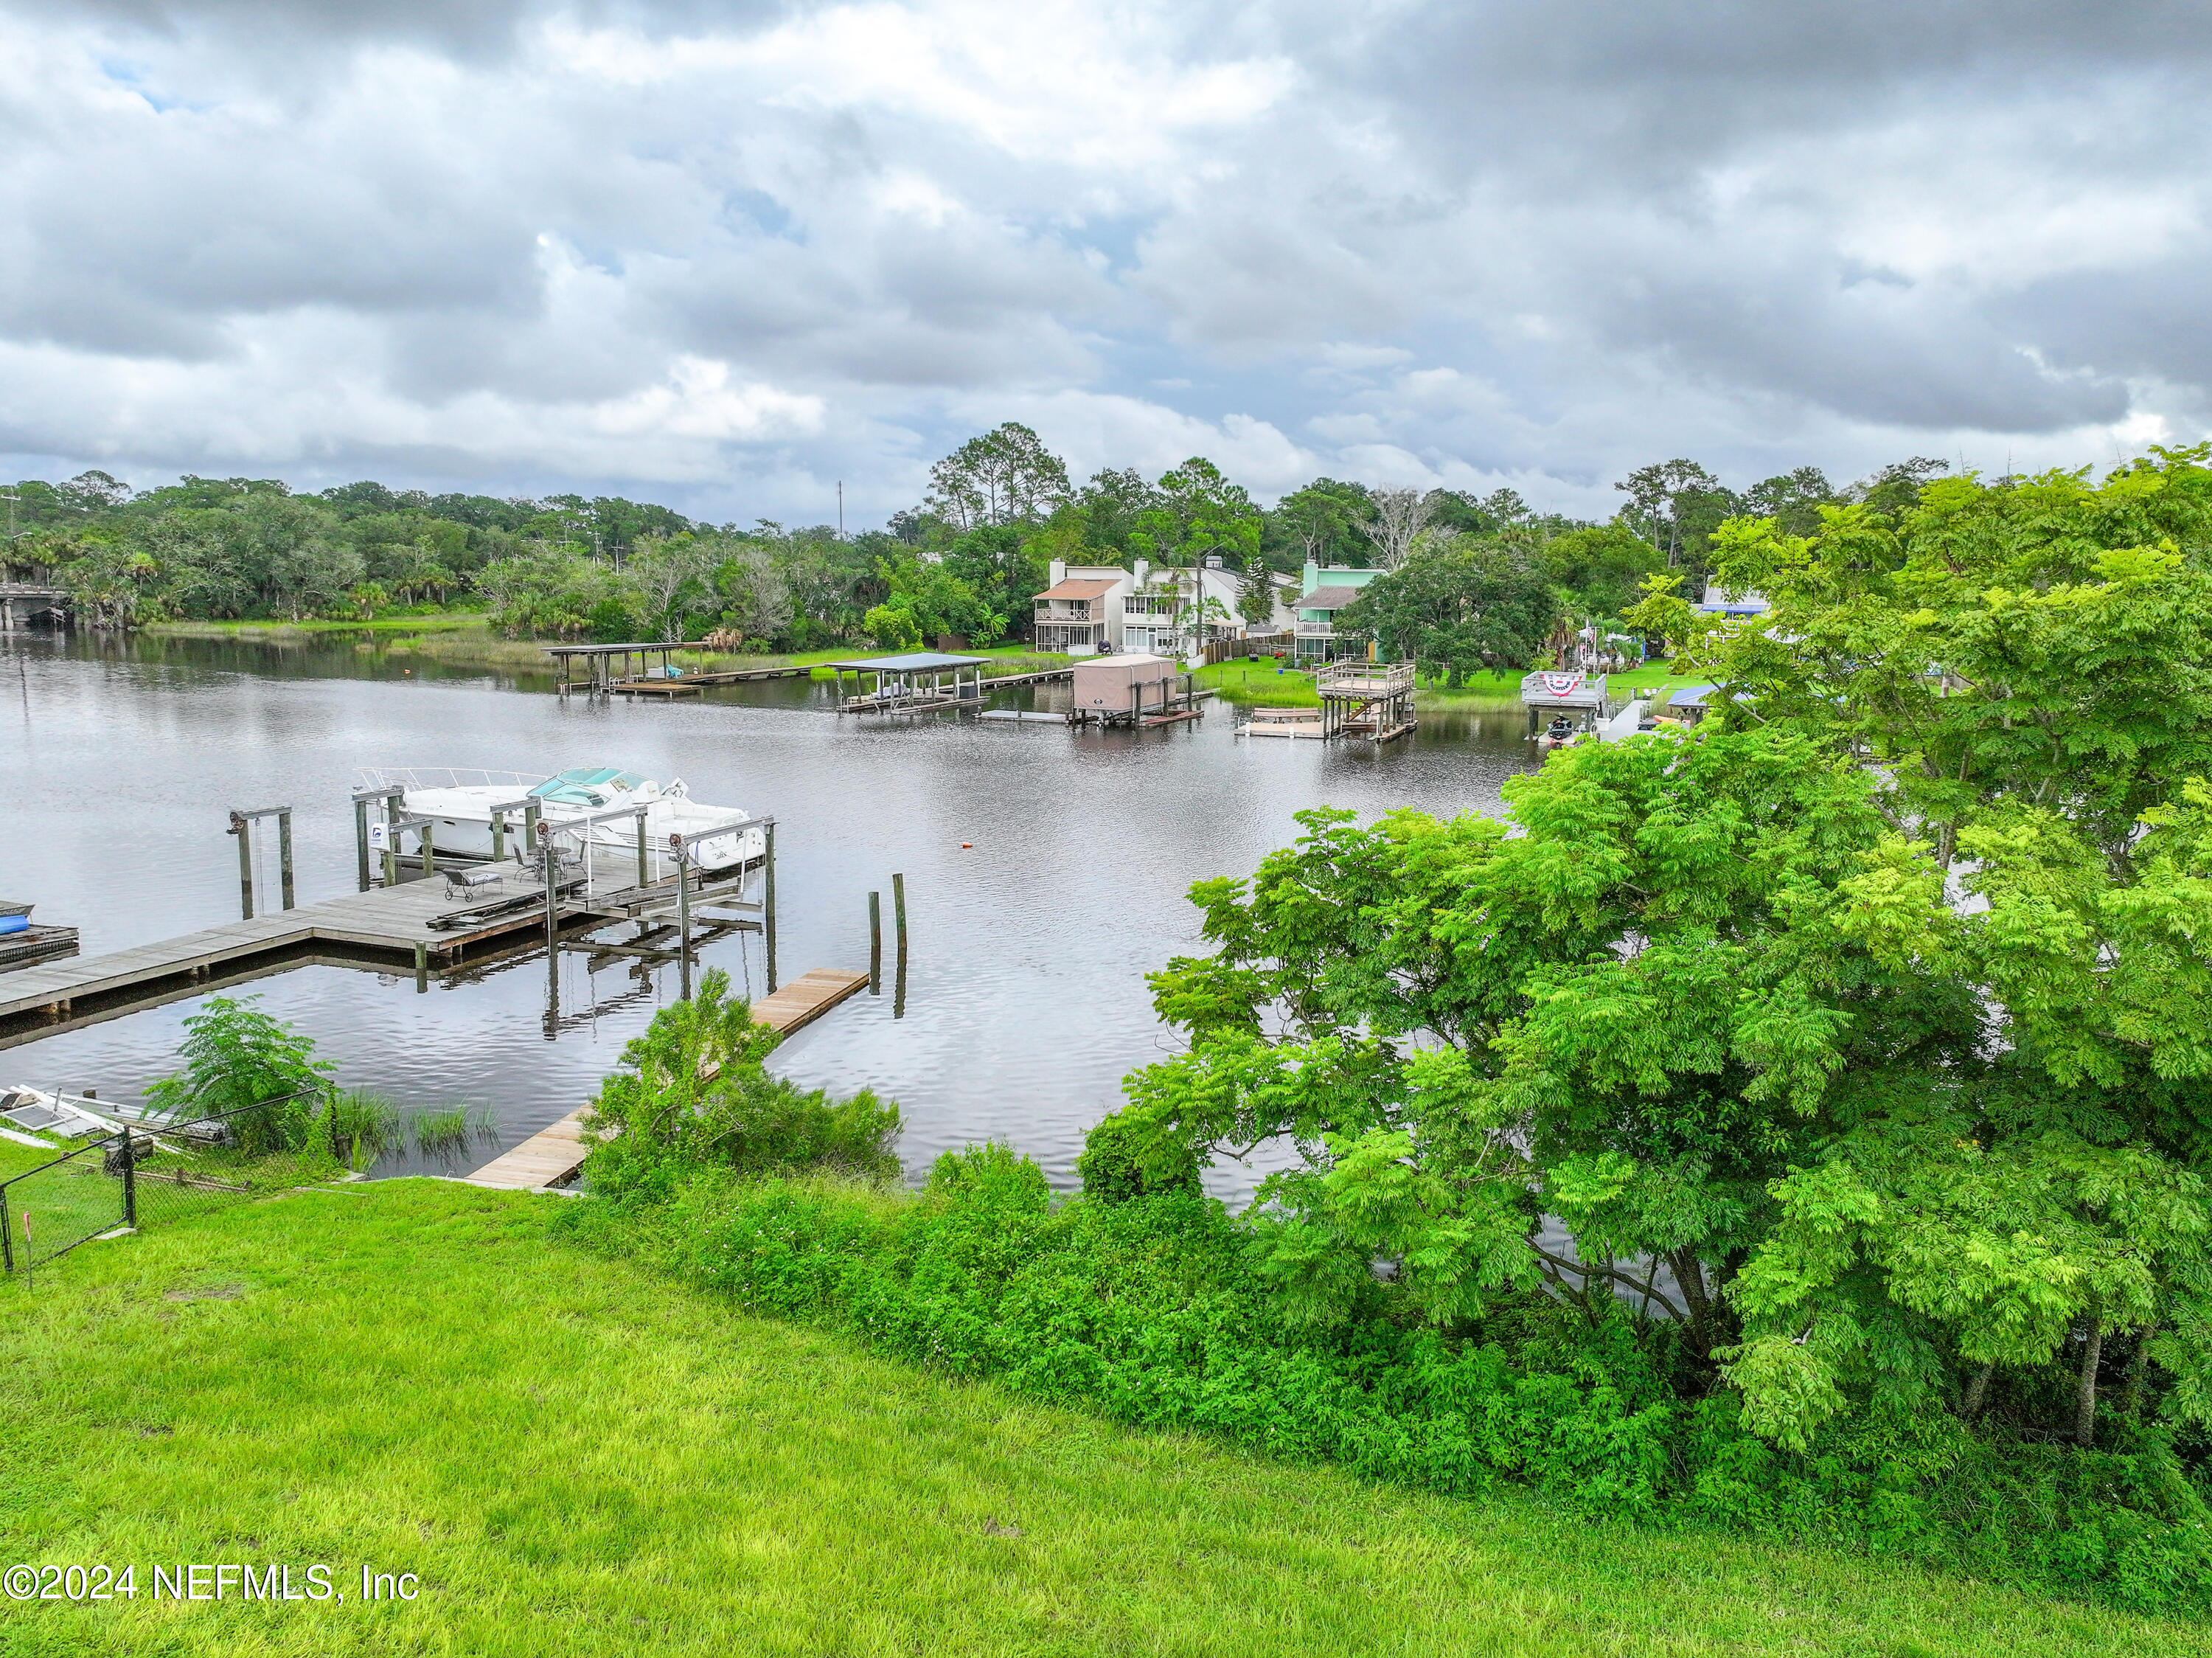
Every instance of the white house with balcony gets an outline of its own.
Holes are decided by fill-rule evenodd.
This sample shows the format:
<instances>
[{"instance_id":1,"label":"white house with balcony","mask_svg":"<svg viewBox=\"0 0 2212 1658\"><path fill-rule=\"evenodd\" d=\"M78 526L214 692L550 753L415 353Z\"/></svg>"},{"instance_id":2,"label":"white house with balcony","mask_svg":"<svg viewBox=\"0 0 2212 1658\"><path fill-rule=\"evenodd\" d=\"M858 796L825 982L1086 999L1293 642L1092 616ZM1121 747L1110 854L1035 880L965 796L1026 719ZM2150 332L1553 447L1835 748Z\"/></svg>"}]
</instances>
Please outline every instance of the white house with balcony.
<instances>
[{"instance_id":1,"label":"white house with balcony","mask_svg":"<svg viewBox=\"0 0 2212 1658\"><path fill-rule=\"evenodd\" d=\"M1123 649L1124 603L1134 583L1130 572L1117 566L1072 566L1055 559L1048 566L1049 585L1034 600L1033 640L1036 649L1082 656Z\"/></svg>"},{"instance_id":2,"label":"white house with balcony","mask_svg":"<svg viewBox=\"0 0 2212 1658\"><path fill-rule=\"evenodd\" d=\"M1377 570L1321 566L1310 560L1304 564L1300 594L1296 600L1296 657L1302 662L1329 661L1346 654L1365 655L1365 645L1340 644L1335 625L1335 613L1351 605L1364 588L1385 572Z\"/></svg>"},{"instance_id":3,"label":"white house with balcony","mask_svg":"<svg viewBox=\"0 0 2212 1658\"><path fill-rule=\"evenodd\" d=\"M1155 567L1144 558L1136 559L1132 589L1123 600L1123 648L1180 660L1200 657L1209 641L1242 637L1253 631L1271 632L1288 629L1294 620L1287 600L1297 587L1289 576L1271 576L1271 616L1255 624L1242 615L1243 577L1224 568L1218 556L1210 556L1197 567Z\"/></svg>"}]
</instances>

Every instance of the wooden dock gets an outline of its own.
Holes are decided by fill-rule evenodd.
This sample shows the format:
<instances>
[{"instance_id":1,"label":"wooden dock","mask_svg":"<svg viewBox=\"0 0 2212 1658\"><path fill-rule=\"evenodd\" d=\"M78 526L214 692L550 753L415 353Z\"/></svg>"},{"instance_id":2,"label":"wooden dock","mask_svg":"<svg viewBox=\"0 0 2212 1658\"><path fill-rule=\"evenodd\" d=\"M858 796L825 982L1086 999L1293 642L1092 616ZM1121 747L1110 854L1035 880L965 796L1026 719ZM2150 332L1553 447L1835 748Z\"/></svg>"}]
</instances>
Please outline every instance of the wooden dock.
<instances>
[{"instance_id":1,"label":"wooden dock","mask_svg":"<svg viewBox=\"0 0 2212 1658\"><path fill-rule=\"evenodd\" d=\"M708 688L762 680L804 677L811 674L812 665L772 668L737 670L704 670L684 674L678 678L642 678L613 681L606 687L611 693L671 699L701 694ZM979 688L986 692L1012 686L1065 680L1073 676L1071 667L981 680ZM949 702L931 706L934 707L952 705Z\"/></svg>"},{"instance_id":2,"label":"wooden dock","mask_svg":"<svg viewBox=\"0 0 2212 1658\"><path fill-rule=\"evenodd\" d=\"M752 1013L754 1020L787 1035L811 1022L868 984L868 974L819 969L812 970L753 1003Z\"/></svg>"},{"instance_id":3,"label":"wooden dock","mask_svg":"<svg viewBox=\"0 0 2212 1658\"><path fill-rule=\"evenodd\" d=\"M500 1190L545 1190L571 1178L589 1151L581 1140L581 1121L590 1108L586 1106L567 1115L467 1176L469 1184ZM751 1010L754 1021L786 1033L807 1025L868 984L868 974L817 969L753 1003Z\"/></svg>"},{"instance_id":4,"label":"wooden dock","mask_svg":"<svg viewBox=\"0 0 2212 1658\"><path fill-rule=\"evenodd\" d=\"M512 934L544 932L543 881L516 865L499 893L463 900L447 896L443 881L433 877L222 924L172 939L104 954L26 967L0 980L0 1045L52 1032L61 1022L93 1022L88 1018L210 989L217 979L231 982L289 954L362 953L400 965L455 962L472 944ZM444 929L430 923L477 909L499 898L530 898L538 901L505 914ZM564 919L574 906L564 899Z\"/></svg>"}]
</instances>

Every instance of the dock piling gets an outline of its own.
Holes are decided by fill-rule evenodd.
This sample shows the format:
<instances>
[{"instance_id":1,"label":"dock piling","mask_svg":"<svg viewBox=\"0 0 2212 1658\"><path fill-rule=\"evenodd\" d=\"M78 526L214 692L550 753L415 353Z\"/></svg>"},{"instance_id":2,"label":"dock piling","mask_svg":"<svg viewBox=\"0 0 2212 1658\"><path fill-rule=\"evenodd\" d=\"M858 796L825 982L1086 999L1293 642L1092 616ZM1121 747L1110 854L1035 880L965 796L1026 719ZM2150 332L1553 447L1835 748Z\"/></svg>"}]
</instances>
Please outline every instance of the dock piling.
<instances>
[{"instance_id":1,"label":"dock piling","mask_svg":"<svg viewBox=\"0 0 2212 1658\"><path fill-rule=\"evenodd\" d=\"M254 895L249 820L241 813L232 811L228 832L238 838L242 919L252 920L254 914L253 900Z\"/></svg>"},{"instance_id":2,"label":"dock piling","mask_svg":"<svg viewBox=\"0 0 2212 1658\"><path fill-rule=\"evenodd\" d=\"M771 819L764 827L763 930L767 987L769 993L774 994L777 988L776 911L775 898L775 824Z\"/></svg>"},{"instance_id":3,"label":"dock piling","mask_svg":"<svg viewBox=\"0 0 2212 1658\"><path fill-rule=\"evenodd\" d=\"M229 814L230 826L228 832L237 837L239 843L242 919L254 919L254 883L251 835L252 823L264 817L276 817L278 822L281 909L289 910L295 907L295 888L290 827L291 807L284 806L239 810L234 808Z\"/></svg>"},{"instance_id":4,"label":"dock piling","mask_svg":"<svg viewBox=\"0 0 2212 1658\"><path fill-rule=\"evenodd\" d=\"M428 987L428 944L418 941L414 946L414 954L416 984L418 993L427 992Z\"/></svg>"},{"instance_id":5,"label":"dock piling","mask_svg":"<svg viewBox=\"0 0 2212 1658\"><path fill-rule=\"evenodd\" d=\"M679 844L676 849L678 860L677 876L678 881L680 985L682 999L691 999L691 957L690 894L688 848Z\"/></svg>"},{"instance_id":6,"label":"dock piling","mask_svg":"<svg viewBox=\"0 0 2212 1658\"><path fill-rule=\"evenodd\" d=\"M879 892L871 891L868 895L868 907L870 928L870 992L872 996L880 994L882 954L881 907Z\"/></svg>"},{"instance_id":7,"label":"dock piling","mask_svg":"<svg viewBox=\"0 0 2212 1658\"><path fill-rule=\"evenodd\" d=\"M903 873L895 873L892 876L896 953L894 1008L894 1018L903 1018L908 973L908 931Z\"/></svg>"},{"instance_id":8,"label":"dock piling","mask_svg":"<svg viewBox=\"0 0 2212 1658\"><path fill-rule=\"evenodd\" d=\"M358 890L364 893L369 890L372 877L366 800L356 795L354 803L356 832Z\"/></svg>"}]
</instances>

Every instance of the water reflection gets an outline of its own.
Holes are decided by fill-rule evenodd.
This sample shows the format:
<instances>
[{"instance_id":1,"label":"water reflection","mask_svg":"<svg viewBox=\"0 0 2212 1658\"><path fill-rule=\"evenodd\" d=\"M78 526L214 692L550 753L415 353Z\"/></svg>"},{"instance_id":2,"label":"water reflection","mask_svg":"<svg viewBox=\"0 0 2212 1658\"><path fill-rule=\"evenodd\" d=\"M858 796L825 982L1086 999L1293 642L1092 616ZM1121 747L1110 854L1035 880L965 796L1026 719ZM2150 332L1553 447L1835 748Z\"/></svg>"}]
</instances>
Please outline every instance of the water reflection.
<instances>
[{"instance_id":1,"label":"water reflection","mask_svg":"<svg viewBox=\"0 0 2212 1658\"><path fill-rule=\"evenodd\" d=\"M1143 974L1200 942L1186 888L1204 876L1242 872L1298 832L1292 814L1307 808L1494 809L1504 778L1533 764L1517 712L1424 711L1419 733L1388 748L1235 738L1227 710L1161 730L1105 732L1009 721L864 725L828 713L823 687L804 680L757 682L670 704L562 702L542 674L450 668L349 643L120 641L83 637L11 641L4 679L17 681L10 750L19 785L0 826L0 895L36 901L40 918L77 924L92 954L233 920L239 903L234 844L223 832L231 807L291 803L302 902L354 889L351 777L364 764L536 770L604 763L688 783L696 797L777 816L781 972L868 965L867 893L905 875L911 948L904 970L786 1042L775 1065L807 1085L873 1088L900 1101L907 1125L901 1155L917 1171L944 1149L994 1137L1027 1150L1066 1186L1086 1125L1120 1102L1120 1077L1172 1046L1152 1017ZM672 964L537 951L432 978L427 995L406 975L310 964L259 982L268 1009L313 1033L346 1082L413 1106L488 1103L508 1144L575 1107L678 986ZM0 1078L130 1095L168 1070L189 999L0 1052ZM748 994L766 989L757 937L733 934L705 951ZM1048 706L1060 686L1006 692L1000 706ZM1251 1179L1232 1169L1219 1182L1226 1196Z\"/></svg>"}]
</instances>

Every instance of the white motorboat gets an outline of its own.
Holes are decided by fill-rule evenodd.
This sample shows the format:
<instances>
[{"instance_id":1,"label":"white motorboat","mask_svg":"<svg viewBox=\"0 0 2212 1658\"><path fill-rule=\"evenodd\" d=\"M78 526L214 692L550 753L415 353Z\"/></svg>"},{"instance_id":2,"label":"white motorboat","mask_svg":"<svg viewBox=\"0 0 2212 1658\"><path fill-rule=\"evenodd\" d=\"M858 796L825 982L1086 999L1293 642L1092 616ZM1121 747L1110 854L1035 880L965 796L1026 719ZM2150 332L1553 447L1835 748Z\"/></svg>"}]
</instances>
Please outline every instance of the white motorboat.
<instances>
[{"instance_id":1,"label":"white motorboat","mask_svg":"<svg viewBox=\"0 0 2212 1658\"><path fill-rule=\"evenodd\" d=\"M692 800L680 778L662 783L612 767L578 767L550 776L509 772L383 768L364 770L362 789L401 788L400 808L406 816L429 820L434 845L441 854L491 858L498 849L513 857L520 855L526 803L535 803L541 823L552 827L628 808L644 807L647 846L659 871L674 835L690 839L712 831L748 822L755 815L739 808L712 806ZM732 871L766 856L765 830L757 826L696 843L690 850L695 867ZM587 837L593 850L635 850L637 831L634 815L591 824L578 838ZM494 816L503 820L502 844L495 849Z\"/></svg>"}]
</instances>

